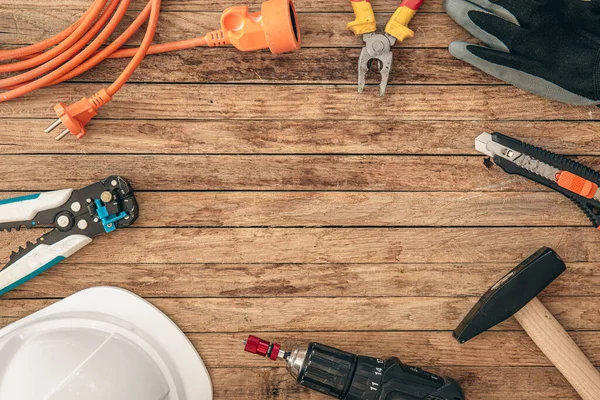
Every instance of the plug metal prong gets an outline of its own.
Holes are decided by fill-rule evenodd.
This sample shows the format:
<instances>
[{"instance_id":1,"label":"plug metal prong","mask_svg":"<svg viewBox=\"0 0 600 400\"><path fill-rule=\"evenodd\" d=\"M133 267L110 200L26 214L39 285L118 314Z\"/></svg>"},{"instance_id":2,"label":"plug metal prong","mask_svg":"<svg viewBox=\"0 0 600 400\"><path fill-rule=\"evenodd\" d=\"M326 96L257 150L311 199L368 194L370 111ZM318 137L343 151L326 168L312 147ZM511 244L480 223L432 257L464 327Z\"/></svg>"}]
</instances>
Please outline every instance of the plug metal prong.
<instances>
[{"instance_id":1,"label":"plug metal prong","mask_svg":"<svg viewBox=\"0 0 600 400\"><path fill-rule=\"evenodd\" d=\"M56 141L60 141L61 140L69 134L70 134L70 130L68 129L66 129L63 131L57 136L55 138Z\"/></svg>"},{"instance_id":2,"label":"plug metal prong","mask_svg":"<svg viewBox=\"0 0 600 400\"><path fill-rule=\"evenodd\" d=\"M47 134L48 134L58 127L62 122L60 118L58 119L50 125L43 131Z\"/></svg>"}]
</instances>

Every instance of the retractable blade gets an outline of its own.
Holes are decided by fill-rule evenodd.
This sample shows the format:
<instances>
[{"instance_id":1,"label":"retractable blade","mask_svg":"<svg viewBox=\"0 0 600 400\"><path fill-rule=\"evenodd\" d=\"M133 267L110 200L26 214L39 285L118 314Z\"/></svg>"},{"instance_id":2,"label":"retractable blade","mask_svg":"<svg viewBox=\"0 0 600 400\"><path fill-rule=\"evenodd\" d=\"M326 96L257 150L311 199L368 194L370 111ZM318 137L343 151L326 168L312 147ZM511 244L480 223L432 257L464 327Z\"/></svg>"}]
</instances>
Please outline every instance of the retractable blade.
<instances>
[{"instance_id":1,"label":"retractable blade","mask_svg":"<svg viewBox=\"0 0 600 400\"><path fill-rule=\"evenodd\" d=\"M475 146L478 151L492 158L495 164L499 166L506 172L510 174L517 174L557 191L570 199L580 207L596 228L600 227L600 173L584 165L566 157L506 136L500 133L483 133L475 139Z\"/></svg>"}]
</instances>

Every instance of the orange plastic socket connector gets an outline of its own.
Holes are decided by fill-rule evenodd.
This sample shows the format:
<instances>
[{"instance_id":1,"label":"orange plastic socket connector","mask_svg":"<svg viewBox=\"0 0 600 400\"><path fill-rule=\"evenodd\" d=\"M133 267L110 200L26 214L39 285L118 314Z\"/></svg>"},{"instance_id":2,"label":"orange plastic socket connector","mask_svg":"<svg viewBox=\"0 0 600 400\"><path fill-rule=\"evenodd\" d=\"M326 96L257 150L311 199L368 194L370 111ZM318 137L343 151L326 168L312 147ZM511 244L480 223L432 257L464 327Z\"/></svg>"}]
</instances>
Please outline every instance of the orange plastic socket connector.
<instances>
[{"instance_id":1,"label":"orange plastic socket connector","mask_svg":"<svg viewBox=\"0 0 600 400\"><path fill-rule=\"evenodd\" d=\"M301 46L301 35L296 10L291 0L268 0L263 3L261 12L250 13L248 6L235 6L227 8L221 16L221 30L207 35L208 46L221 46L230 44L242 51L252 51L269 48L273 55L298 50Z\"/></svg>"},{"instance_id":2,"label":"orange plastic socket connector","mask_svg":"<svg viewBox=\"0 0 600 400\"><path fill-rule=\"evenodd\" d=\"M55 108L58 119L44 131L48 134L63 124L65 128L55 139L60 140L70 133L80 139L86 134L86 124L97 114L99 109L113 98L132 75L147 55L207 46L223 46L231 44L243 52L268 48L275 54L298 50L301 46L301 37L297 14L292 0L267 0L263 3L261 12L250 13L247 6L230 7L224 12L221 19L221 29L195 38L166 43L152 44L158 25L161 4L162 0L146 0L147 4L130 25L115 39L108 44L109 39L121 22L132 0L93 0L93 4L78 21L61 33L34 45L8 50L0 50L0 74L21 72L0 80L0 103L12 100L31 92L69 80L91 69L107 58L133 58L112 84L93 95L70 105L59 103ZM129 40L147 21L148 25L140 48L122 48Z\"/></svg>"}]
</instances>

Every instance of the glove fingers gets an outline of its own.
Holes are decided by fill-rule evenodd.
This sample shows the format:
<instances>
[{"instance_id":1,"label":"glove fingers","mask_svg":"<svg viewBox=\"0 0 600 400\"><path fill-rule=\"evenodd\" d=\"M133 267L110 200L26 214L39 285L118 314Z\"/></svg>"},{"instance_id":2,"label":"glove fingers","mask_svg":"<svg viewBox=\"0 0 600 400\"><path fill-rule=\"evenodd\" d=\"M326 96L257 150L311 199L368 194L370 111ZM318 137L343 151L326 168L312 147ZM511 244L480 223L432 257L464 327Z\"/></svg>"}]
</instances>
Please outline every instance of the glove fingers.
<instances>
[{"instance_id":1,"label":"glove fingers","mask_svg":"<svg viewBox=\"0 0 600 400\"><path fill-rule=\"evenodd\" d=\"M462 0L444 0L444 6L447 13L452 19L468 31L472 35L490 47L501 51L509 52L508 47L496 36L481 28L470 16L475 13L482 13L492 15L489 11L473 2ZM505 16L513 21L516 21L507 10L501 12ZM481 4L488 3L493 4L486 0L478 0ZM497 8L496 12L500 12Z\"/></svg>"},{"instance_id":2,"label":"glove fingers","mask_svg":"<svg viewBox=\"0 0 600 400\"><path fill-rule=\"evenodd\" d=\"M504 8L506 10L513 16L514 20L507 18L502 14L489 9L493 13L518 25L526 25L526 23L540 18L540 14L543 14L550 8L559 1L565 1L563 0L491 0L496 7ZM487 0L470 0L478 2ZM585 0L574 0L577 1L587 1Z\"/></svg>"},{"instance_id":3,"label":"glove fingers","mask_svg":"<svg viewBox=\"0 0 600 400\"><path fill-rule=\"evenodd\" d=\"M518 6L521 5L524 0L507 0L501 1L479 0L465 0L468 2L480 7L482 10L498 16L506 20L518 25L517 19L511 10L518 10Z\"/></svg>"},{"instance_id":4,"label":"glove fingers","mask_svg":"<svg viewBox=\"0 0 600 400\"><path fill-rule=\"evenodd\" d=\"M502 75L505 71L504 68L510 68L512 69L524 67L529 61L520 56L502 51L486 47L464 42L452 42L449 47L450 53L456 58L464 61L499 79L503 80L509 83L514 84L513 80L505 79L509 77Z\"/></svg>"},{"instance_id":5,"label":"glove fingers","mask_svg":"<svg viewBox=\"0 0 600 400\"><path fill-rule=\"evenodd\" d=\"M475 11L471 11L468 16L474 24L487 32L487 34L495 38L502 43L509 49L511 53L527 54L527 48L532 46L532 42L528 31L522 27L497 16L487 13ZM483 39L482 41L487 44ZM489 46L495 48L495 46Z\"/></svg>"},{"instance_id":6,"label":"glove fingers","mask_svg":"<svg viewBox=\"0 0 600 400\"><path fill-rule=\"evenodd\" d=\"M593 100L577 95L541 77L540 65L522 55L508 53L501 51L463 42L452 42L449 48L450 52L453 56L466 62L478 68L488 74L531 93L557 101L579 106L597 104Z\"/></svg>"}]
</instances>

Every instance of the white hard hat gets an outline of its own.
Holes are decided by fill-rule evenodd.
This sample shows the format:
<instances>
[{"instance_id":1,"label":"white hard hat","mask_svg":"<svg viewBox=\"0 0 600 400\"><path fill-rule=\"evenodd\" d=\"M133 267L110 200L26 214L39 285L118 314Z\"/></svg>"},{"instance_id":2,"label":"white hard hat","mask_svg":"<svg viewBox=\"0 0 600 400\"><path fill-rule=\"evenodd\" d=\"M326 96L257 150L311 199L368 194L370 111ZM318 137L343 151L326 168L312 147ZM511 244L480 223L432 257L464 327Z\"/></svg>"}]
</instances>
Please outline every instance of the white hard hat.
<instances>
[{"instance_id":1,"label":"white hard hat","mask_svg":"<svg viewBox=\"0 0 600 400\"><path fill-rule=\"evenodd\" d=\"M148 302L125 290L107 287L99 287L82 291L12 324L0 330L0 400L212 400L212 386L207 370L195 349L183 333L169 318Z\"/></svg>"}]
</instances>

